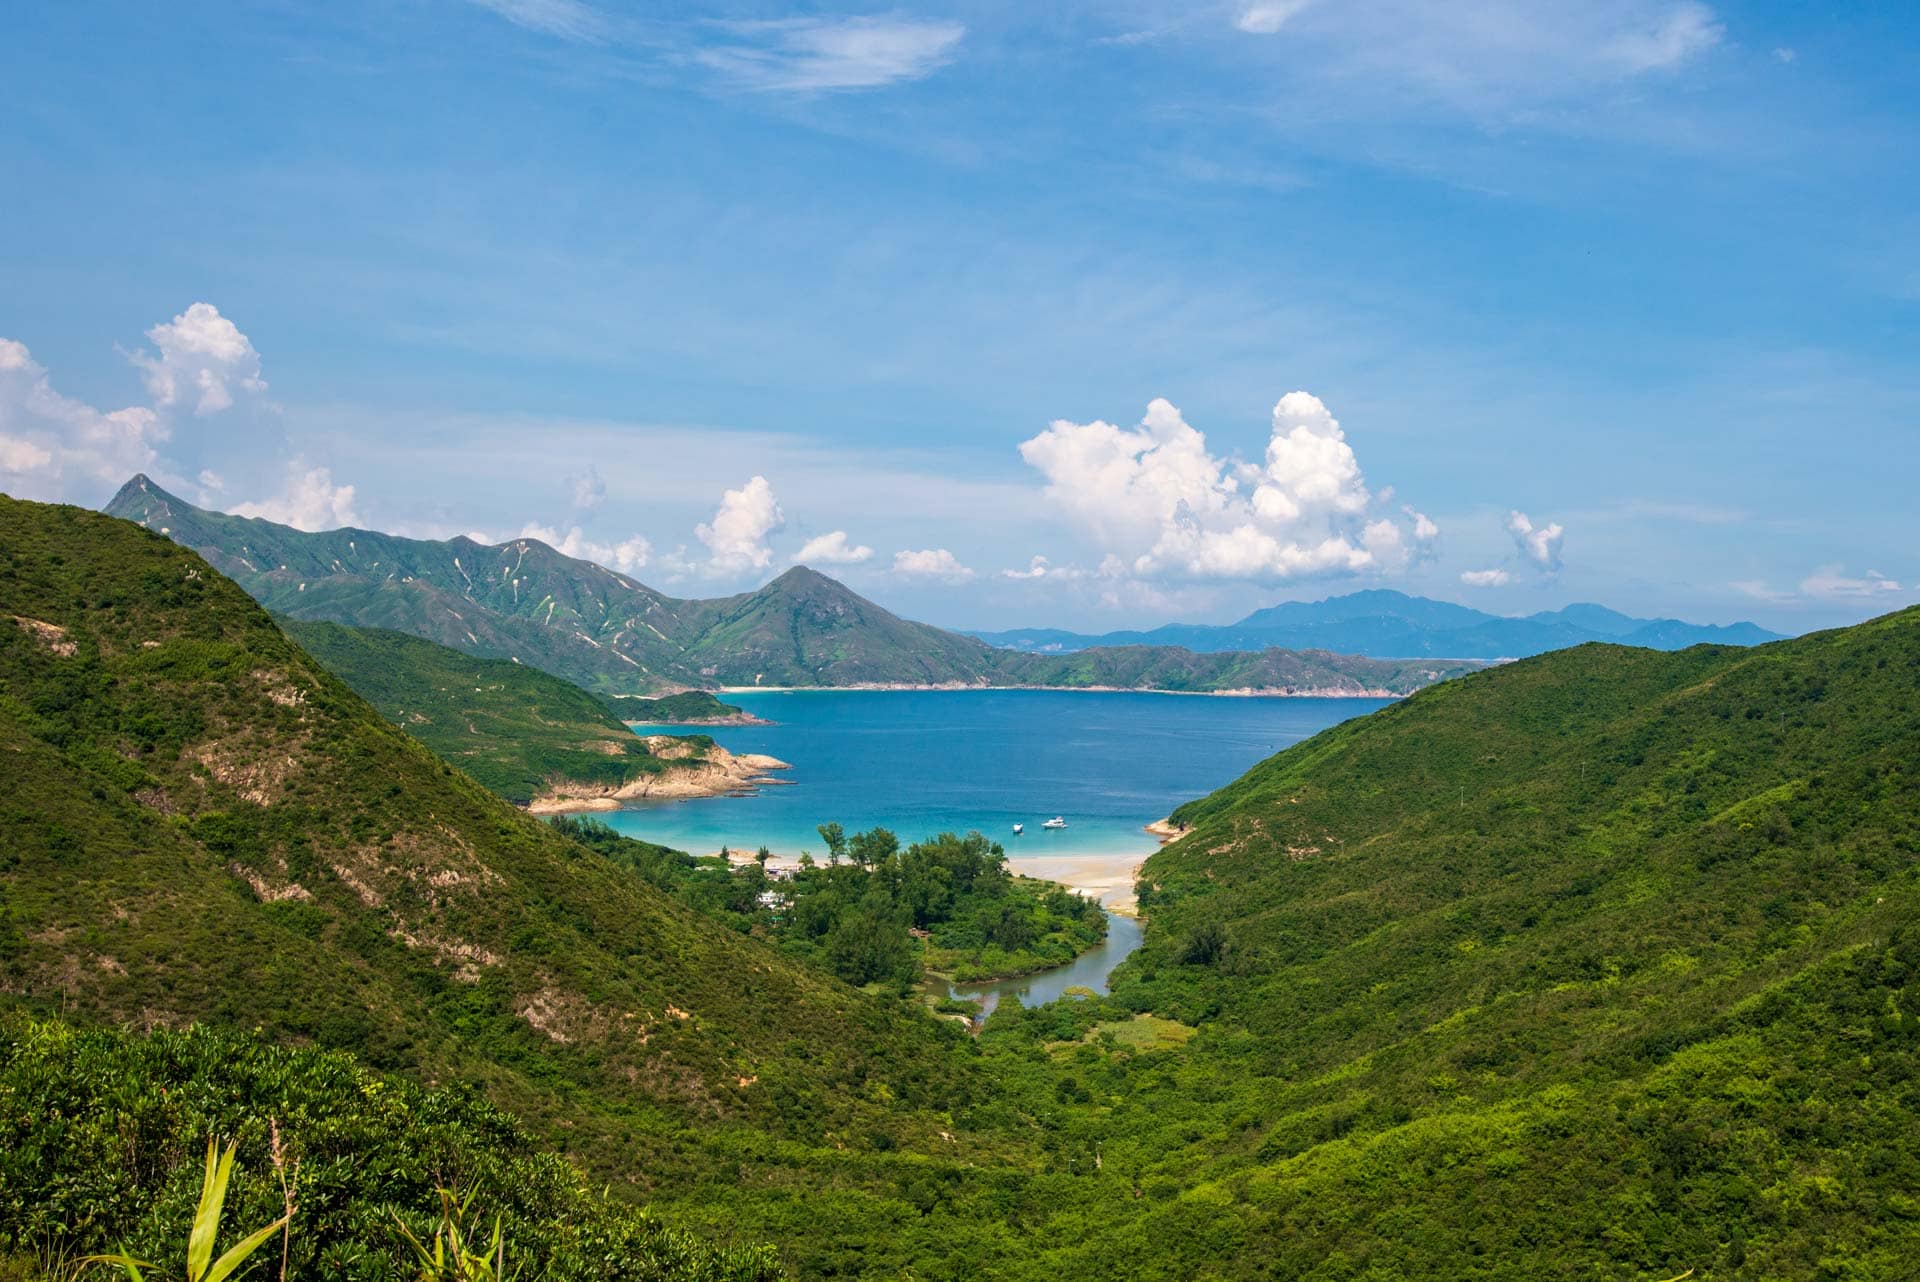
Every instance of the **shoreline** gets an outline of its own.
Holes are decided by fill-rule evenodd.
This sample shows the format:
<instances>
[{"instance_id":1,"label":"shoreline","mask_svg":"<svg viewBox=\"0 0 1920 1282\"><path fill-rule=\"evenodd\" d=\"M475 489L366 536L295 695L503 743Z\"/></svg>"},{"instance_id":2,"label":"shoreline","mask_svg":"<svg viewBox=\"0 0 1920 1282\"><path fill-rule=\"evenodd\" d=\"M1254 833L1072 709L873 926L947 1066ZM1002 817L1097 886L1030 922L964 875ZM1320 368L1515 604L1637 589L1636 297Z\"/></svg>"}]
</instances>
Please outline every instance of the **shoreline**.
<instances>
[{"instance_id":1,"label":"shoreline","mask_svg":"<svg viewBox=\"0 0 1920 1282\"><path fill-rule=\"evenodd\" d=\"M533 815L614 811L635 800L676 800L720 797L763 786L790 783L770 776L768 772L790 770L792 764L764 754L734 753L714 743L704 755L658 773L643 774L620 785L599 785L559 779L529 801L524 810ZM674 735L643 736L649 750L662 760L673 762L688 757L692 751Z\"/></svg>"},{"instance_id":2,"label":"shoreline","mask_svg":"<svg viewBox=\"0 0 1920 1282\"><path fill-rule=\"evenodd\" d=\"M1164 846L1184 836L1191 831L1190 827L1175 824L1169 816L1152 822L1144 826L1145 830L1158 838L1160 845Z\"/></svg>"},{"instance_id":3,"label":"shoreline","mask_svg":"<svg viewBox=\"0 0 1920 1282\"><path fill-rule=\"evenodd\" d=\"M1118 693L1192 697L1257 698L1342 698L1399 700L1412 696L1383 689L1299 689L1283 687L1245 687L1217 690L1180 690L1160 688L1115 686L999 685L956 683L921 684L907 683L858 683L839 686L726 686L719 689L720 694L879 692L1009 692Z\"/></svg>"},{"instance_id":4,"label":"shoreline","mask_svg":"<svg viewBox=\"0 0 1920 1282\"><path fill-rule=\"evenodd\" d=\"M1009 870L1016 876L1053 882L1096 900L1108 912L1138 918L1136 888L1139 871L1153 852L1054 854L1007 858ZM731 865L737 867L756 862L756 850L727 844L720 849L709 851L703 857L718 858L724 852ZM771 853L767 867L790 872L800 867L797 854Z\"/></svg>"}]
</instances>

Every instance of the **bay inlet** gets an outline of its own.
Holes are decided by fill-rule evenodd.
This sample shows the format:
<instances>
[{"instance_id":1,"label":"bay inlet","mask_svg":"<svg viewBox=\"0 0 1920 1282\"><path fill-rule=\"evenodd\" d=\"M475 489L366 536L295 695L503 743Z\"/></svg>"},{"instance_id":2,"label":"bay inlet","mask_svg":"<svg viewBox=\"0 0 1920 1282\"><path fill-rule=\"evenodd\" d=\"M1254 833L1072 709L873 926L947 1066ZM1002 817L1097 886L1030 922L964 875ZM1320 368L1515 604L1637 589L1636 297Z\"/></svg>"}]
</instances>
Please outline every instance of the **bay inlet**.
<instances>
[{"instance_id":1,"label":"bay inlet","mask_svg":"<svg viewBox=\"0 0 1920 1282\"><path fill-rule=\"evenodd\" d=\"M1253 697L1212 700L1139 693L1011 690L867 691L807 690L732 694L727 698L770 723L702 729L731 752L767 754L793 764L780 785L734 796L641 802L598 816L626 835L699 854L767 848L782 862L825 852L816 826L837 821L850 832L885 826L907 844L942 832L981 832L1004 847L1013 872L1060 882L1099 899L1110 910L1107 942L1056 970L995 983L956 986L956 994L990 1005L1010 996L1029 1006L1051 1001L1077 985L1104 993L1111 970L1140 943L1142 927L1132 916L1134 870L1160 843L1145 827L1183 803L1226 784L1274 752L1392 701L1349 698ZM1049 831L1040 824L1058 814L1068 827Z\"/></svg>"}]
</instances>

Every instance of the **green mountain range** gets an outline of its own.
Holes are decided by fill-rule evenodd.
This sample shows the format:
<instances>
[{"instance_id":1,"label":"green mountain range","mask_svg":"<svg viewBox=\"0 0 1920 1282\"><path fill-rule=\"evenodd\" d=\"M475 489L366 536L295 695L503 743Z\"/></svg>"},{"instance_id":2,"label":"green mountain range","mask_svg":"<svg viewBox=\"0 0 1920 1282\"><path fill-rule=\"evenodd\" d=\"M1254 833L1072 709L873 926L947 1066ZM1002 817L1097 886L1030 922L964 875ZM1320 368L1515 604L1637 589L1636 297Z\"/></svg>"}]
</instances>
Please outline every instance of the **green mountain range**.
<instances>
[{"instance_id":1,"label":"green mountain range","mask_svg":"<svg viewBox=\"0 0 1920 1282\"><path fill-rule=\"evenodd\" d=\"M596 564L567 557L533 538L486 546L465 538L430 542L353 529L308 533L263 520L225 515L196 508L137 475L109 503L105 511L166 535L198 552L272 611L297 620L335 622L404 632L480 656L515 660L599 693L626 695L726 686L993 685L1227 690L1251 688L1305 692L1402 694L1480 665L1455 661L1379 661L1316 651L1198 654L1171 647L1096 649L1058 656L1013 653L962 635L899 618L822 574L796 566L754 592L711 600L677 600Z\"/></svg>"},{"instance_id":2,"label":"green mountain range","mask_svg":"<svg viewBox=\"0 0 1920 1282\"><path fill-rule=\"evenodd\" d=\"M1673 651L1700 644L1755 645L1784 638L1747 621L1726 625L1696 625L1679 620L1635 618L1596 604L1578 604L1517 618L1496 615L1454 603L1416 597L1388 589L1368 589L1314 602L1291 601L1264 608L1228 625L1168 624L1149 630L1087 635L1047 627L968 633L995 645L1039 654L1121 646L1178 646L1204 653L1276 647L1325 650L1377 657L1444 656L1493 660L1524 657L1594 641Z\"/></svg>"},{"instance_id":3,"label":"green mountain range","mask_svg":"<svg viewBox=\"0 0 1920 1282\"><path fill-rule=\"evenodd\" d=\"M312 1158L315 1198L342 1211L308 1230L378 1251L389 1204L421 1194L443 1158L504 1202L516 1233L598 1223L610 1210L532 1174L539 1143L674 1225L689 1263L621 1276L752 1276L752 1258L707 1264L696 1241L773 1244L786 1271L802 1277L1468 1279L1901 1279L1920 1246L1920 610L1755 649L1580 646L1448 681L1291 748L1171 817L1187 829L1141 872L1147 943L1115 973L1111 995L997 1012L975 1040L891 995L858 991L754 936L672 901L648 879L669 853L615 840L591 847L521 815L382 718L192 551L80 509L0 503L0 1134L0 1253L89 1213L92 1250L192 1203L186 1178L208 1127L245 1128L258 1175L270 1117ZM472 1092L519 1113L524 1133L474 1103Z\"/></svg>"}]
</instances>

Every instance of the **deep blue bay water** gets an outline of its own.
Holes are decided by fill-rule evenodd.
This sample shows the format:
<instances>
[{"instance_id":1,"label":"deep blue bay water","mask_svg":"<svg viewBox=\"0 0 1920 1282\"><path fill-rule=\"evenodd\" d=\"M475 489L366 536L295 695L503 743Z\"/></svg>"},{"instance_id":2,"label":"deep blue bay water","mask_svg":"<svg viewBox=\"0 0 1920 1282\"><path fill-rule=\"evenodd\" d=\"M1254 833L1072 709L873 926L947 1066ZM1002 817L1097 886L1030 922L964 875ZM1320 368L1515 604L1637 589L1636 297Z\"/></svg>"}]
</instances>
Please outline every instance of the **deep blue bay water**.
<instances>
[{"instance_id":1,"label":"deep blue bay water","mask_svg":"<svg viewBox=\"0 0 1920 1282\"><path fill-rule=\"evenodd\" d=\"M625 834L699 854L766 847L783 858L825 853L815 826L833 820L851 832L881 825L907 843L940 833L980 831L1004 846L1012 869L1078 886L1112 904L1128 897L1126 868L1158 847L1145 825L1235 779L1264 758L1339 722L1383 708L1390 700L1269 697L1209 697L1107 692L963 690L959 691L796 691L729 694L726 699L775 724L705 729L729 751L768 754L793 765L753 795L639 803L597 816ZM1018 979L966 985L950 991L981 1002L983 1016L1003 997L1034 1005L1057 999L1075 985L1105 992L1109 973L1141 940L1139 922L1110 912L1107 942L1066 967ZM1066 830L1044 831L1040 823L1057 814L1069 821ZM688 733L690 728L638 725L640 732Z\"/></svg>"},{"instance_id":2,"label":"deep blue bay water","mask_svg":"<svg viewBox=\"0 0 1920 1282\"><path fill-rule=\"evenodd\" d=\"M804 691L728 694L726 699L775 724L702 729L730 751L769 754L793 765L751 796L640 803L602 817L626 834L700 854L765 845L778 855L824 854L815 826L834 820L851 832L882 825L907 843L942 832L980 831L1004 845L1016 870L1023 858L1148 852L1157 844L1144 825L1236 778L1263 758L1341 721L1384 707L1388 700L1344 698L1214 697L1102 692L962 690L958 691ZM1043 831L1039 824L1055 814L1068 819L1065 831ZM1011 836L1014 822L1026 823L1025 836ZM643 727L686 734L692 727Z\"/></svg>"}]
</instances>

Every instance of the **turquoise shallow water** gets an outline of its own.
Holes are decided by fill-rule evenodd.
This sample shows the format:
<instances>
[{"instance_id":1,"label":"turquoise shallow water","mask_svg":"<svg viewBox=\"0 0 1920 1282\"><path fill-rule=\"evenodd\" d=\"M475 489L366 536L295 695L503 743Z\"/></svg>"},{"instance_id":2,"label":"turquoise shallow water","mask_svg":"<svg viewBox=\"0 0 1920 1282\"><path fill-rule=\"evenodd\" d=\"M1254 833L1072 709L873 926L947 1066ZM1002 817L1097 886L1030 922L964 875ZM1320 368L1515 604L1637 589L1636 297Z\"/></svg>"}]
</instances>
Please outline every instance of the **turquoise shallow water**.
<instances>
[{"instance_id":1,"label":"turquoise shallow water","mask_svg":"<svg viewBox=\"0 0 1920 1282\"><path fill-rule=\"evenodd\" d=\"M1003 844L1016 865L1025 857L1150 852L1157 844L1142 826L1228 782L1270 754L1349 717L1384 707L1385 700L1209 697L1116 693L990 690L986 691L798 691L729 695L729 699L776 725L714 728L713 737L729 750L770 754L794 765L779 776L791 784L761 789L753 796L645 803L600 817L627 834L697 853L765 844L777 854L823 853L815 825L837 820L850 832L879 824L909 841L944 831L980 830ZM1070 823L1065 831L1043 831L1040 822L1058 813ZM1010 835L1015 821L1027 824L1024 837Z\"/></svg>"}]
</instances>

